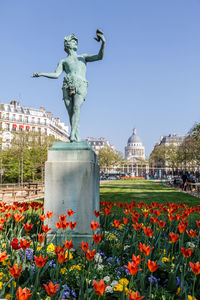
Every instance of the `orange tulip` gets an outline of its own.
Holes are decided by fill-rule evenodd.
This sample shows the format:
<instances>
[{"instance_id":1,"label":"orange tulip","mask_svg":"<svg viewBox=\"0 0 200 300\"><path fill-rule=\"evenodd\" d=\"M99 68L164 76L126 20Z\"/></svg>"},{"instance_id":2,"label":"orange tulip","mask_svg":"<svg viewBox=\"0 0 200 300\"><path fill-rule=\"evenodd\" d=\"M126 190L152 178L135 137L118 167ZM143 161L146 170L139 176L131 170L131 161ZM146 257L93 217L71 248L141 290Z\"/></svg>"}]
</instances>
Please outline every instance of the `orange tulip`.
<instances>
[{"instance_id":1,"label":"orange tulip","mask_svg":"<svg viewBox=\"0 0 200 300\"><path fill-rule=\"evenodd\" d=\"M197 275L200 274L200 262L196 262L196 263L189 262L192 272Z\"/></svg>"},{"instance_id":2,"label":"orange tulip","mask_svg":"<svg viewBox=\"0 0 200 300\"><path fill-rule=\"evenodd\" d=\"M144 212L142 213L144 218L147 218L149 214L147 213L149 212Z\"/></svg>"},{"instance_id":3,"label":"orange tulip","mask_svg":"<svg viewBox=\"0 0 200 300\"><path fill-rule=\"evenodd\" d=\"M172 232L172 233L169 234L169 238L172 244L173 243L174 243L180 238L179 235Z\"/></svg>"},{"instance_id":4,"label":"orange tulip","mask_svg":"<svg viewBox=\"0 0 200 300\"><path fill-rule=\"evenodd\" d=\"M98 227L100 227L99 223L97 222L92 221L91 224L91 229L95 231Z\"/></svg>"},{"instance_id":5,"label":"orange tulip","mask_svg":"<svg viewBox=\"0 0 200 300\"><path fill-rule=\"evenodd\" d=\"M51 211L49 212L48 210L46 215L48 219L49 218L50 219L53 215L53 211Z\"/></svg>"},{"instance_id":6,"label":"orange tulip","mask_svg":"<svg viewBox=\"0 0 200 300\"><path fill-rule=\"evenodd\" d=\"M133 215L131 219L133 223L137 223L139 219L139 216L137 215Z\"/></svg>"},{"instance_id":7,"label":"orange tulip","mask_svg":"<svg viewBox=\"0 0 200 300\"><path fill-rule=\"evenodd\" d=\"M100 212L95 210L94 209L94 214L97 218L98 217L100 216Z\"/></svg>"},{"instance_id":8,"label":"orange tulip","mask_svg":"<svg viewBox=\"0 0 200 300\"><path fill-rule=\"evenodd\" d=\"M119 220L114 219L116 220L113 221L113 225L117 228L118 228L120 224Z\"/></svg>"},{"instance_id":9,"label":"orange tulip","mask_svg":"<svg viewBox=\"0 0 200 300\"><path fill-rule=\"evenodd\" d=\"M111 208L105 208L104 211L104 213L107 217L111 212Z\"/></svg>"},{"instance_id":10,"label":"orange tulip","mask_svg":"<svg viewBox=\"0 0 200 300\"><path fill-rule=\"evenodd\" d=\"M48 225L42 225L42 230L45 234L46 233L52 229L53 228L49 228Z\"/></svg>"},{"instance_id":11,"label":"orange tulip","mask_svg":"<svg viewBox=\"0 0 200 300\"><path fill-rule=\"evenodd\" d=\"M59 286L59 284L55 284L54 286L53 282L50 281L48 285L44 284L43 284L46 290L47 294L51 296L55 295L56 292Z\"/></svg>"},{"instance_id":12,"label":"orange tulip","mask_svg":"<svg viewBox=\"0 0 200 300\"><path fill-rule=\"evenodd\" d=\"M140 243L138 246L139 251L141 252L146 256L148 256L154 248L150 248L150 244L149 246L147 246L144 244Z\"/></svg>"},{"instance_id":13,"label":"orange tulip","mask_svg":"<svg viewBox=\"0 0 200 300\"><path fill-rule=\"evenodd\" d=\"M192 256L190 255L195 251L191 249L190 248L186 249L182 247L181 246L181 251L184 256L188 258L188 257Z\"/></svg>"},{"instance_id":14,"label":"orange tulip","mask_svg":"<svg viewBox=\"0 0 200 300\"><path fill-rule=\"evenodd\" d=\"M95 234L96 235L92 235L92 237L94 241L94 242L99 243L102 239L102 233L101 235Z\"/></svg>"},{"instance_id":15,"label":"orange tulip","mask_svg":"<svg viewBox=\"0 0 200 300\"><path fill-rule=\"evenodd\" d=\"M38 233L38 239L39 243L42 243L44 241L45 235L41 234Z\"/></svg>"},{"instance_id":16,"label":"orange tulip","mask_svg":"<svg viewBox=\"0 0 200 300\"><path fill-rule=\"evenodd\" d=\"M13 219L17 222L23 221L22 220L26 217L23 215L19 214L15 214L14 216L13 214Z\"/></svg>"},{"instance_id":17,"label":"orange tulip","mask_svg":"<svg viewBox=\"0 0 200 300\"><path fill-rule=\"evenodd\" d=\"M134 223L136 224L132 224L132 225L136 231L139 231L142 227L143 226L141 222L140 224L138 223Z\"/></svg>"},{"instance_id":18,"label":"orange tulip","mask_svg":"<svg viewBox=\"0 0 200 300\"><path fill-rule=\"evenodd\" d=\"M0 216L0 223L3 224L7 221L6 220L5 218L1 218Z\"/></svg>"},{"instance_id":19,"label":"orange tulip","mask_svg":"<svg viewBox=\"0 0 200 300\"><path fill-rule=\"evenodd\" d=\"M158 225L160 228L164 228L164 227L166 224L167 223L161 220L158 221Z\"/></svg>"},{"instance_id":20,"label":"orange tulip","mask_svg":"<svg viewBox=\"0 0 200 300\"><path fill-rule=\"evenodd\" d=\"M11 217L11 213L5 213L5 218L8 219Z\"/></svg>"},{"instance_id":21,"label":"orange tulip","mask_svg":"<svg viewBox=\"0 0 200 300\"><path fill-rule=\"evenodd\" d=\"M20 247L24 250L25 250L30 246L31 242L30 240L29 243L26 239L22 240L21 238L20 243Z\"/></svg>"},{"instance_id":22,"label":"orange tulip","mask_svg":"<svg viewBox=\"0 0 200 300\"><path fill-rule=\"evenodd\" d=\"M39 217L41 221L41 222L45 222L43 221L47 218L46 217L43 213L43 215L40 215Z\"/></svg>"},{"instance_id":23,"label":"orange tulip","mask_svg":"<svg viewBox=\"0 0 200 300\"><path fill-rule=\"evenodd\" d=\"M32 231L31 230L33 226L34 225L27 222L25 225L23 222L23 224L25 231L30 232L28 231Z\"/></svg>"},{"instance_id":24,"label":"orange tulip","mask_svg":"<svg viewBox=\"0 0 200 300\"><path fill-rule=\"evenodd\" d=\"M157 269L158 268L157 261L154 261L148 260L147 266L150 272L155 272Z\"/></svg>"},{"instance_id":25,"label":"orange tulip","mask_svg":"<svg viewBox=\"0 0 200 300\"><path fill-rule=\"evenodd\" d=\"M129 221L130 220L124 217L123 218L123 222L125 225L128 224Z\"/></svg>"},{"instance_id":26,"label":"orange tulip","mask_svg":"<svg viewBox=\"0 0 200 300\"><path fill-rule=\"evenodd\" d=\"M64 247L69 250L69 249L73 248L73 244L72 240L68 241L65 241L65 243L62 243L66 246Z\"/></svg>"},{"instance_id":27,"label":"orange tulip","mask_svg":"<svg viewBox=\"0 0 200 300\"><path fill-rule=\"evenodd\" d=\"M6 251L2 252L0 252L0 262L2 262L6 260L7 260L10 255L6 255Z\"/></svg>"},{"instance_id":28,"label":"orange tulip","mask_svg":"<svg viewBox=\"0 0 200 300\"><path fill-rule=\"evenodd\" d=\"M59 252L57 255L57 259L59 263L64 263L67 259L66 255L65 257L65 252Z\"/></svg>"},{"instance_id":29,"label":"orange tulip","mask_svg":"<svg viewBox=\"0 0 200 300\"><path fill-rule=\"evenodd\" d=\"M103 280L102 279L98 282L94 280L93 279L93 284L95 292L97 295L103 295L105 291L106 286L105 285Z\"/></svg>"},{"instance_id":30,"label":"orange tulip","mask_svg":"<svg viewBox=\"0 0 200 300\"><path fill-rule=\"evenodd\" d=\"M158 219L157 217L150 217L150 222L154 224L157 223Z\"/></svg>"},{"instance_id":31,"label":"orange tulip","mask_svg":"<svg viewBox=\"0 0 200 300\"><path fill-rule=\"evenodd\" d=\"M138 271L141 271L141 269L138 269L138 264L136 264L136 263L132 261L133 262L128 262L128 266L124 266L127 270L128 268L128 270L131 275L135 275Z\"/></svg>"},{"instance_id":32,"label":"orange tulip","mask_svg":"<svg viewBox=\"0 0 200 300\"><path fill-rule=\"evenodd\" d=\"M77 222L72 222L72 220L69 224L69 226L71 229L72 231L76 226Z\"/></svg>"},{"instance_id":33,"label":"orange tulip","mask_svg":"<svg viewBox=\"0 0 200 300\"><path fill-rule=\"evenodd\" d=\"M187 226L184 224L182 223L178 225L179 234L180 233L186 232L185 231Z\"/></svg>"},{"instance_id":34,"label":"orange tulip","mask_svg":"<svg viewBox=\"0 0 200 300\"><path fill-rule=\"evenodd\" d=\"M167 216L169 221L172 222L174 219L176 217L171 214L168 214Z\"/></svg>"},{"instance_id":35,"label":"orange tulip","mask_svg":"<svg viewBox=\"0 0 200 300\"><path fill-rule=\"evenodd\" d=\"M200 228L200 221L196 221L197 226Z\"/></svg>"},{"instance_id":36,"label":"orange tulip","mask_svg":"<svg viewBox=\"0 0 200 300\"><path fill-rule=\"evenodd\" d=\"M88 249L86 253L86 256L87 260L92 261L94 259L95 253L95 249L92 251L91 251Z\"/></svg>"},{"instance_id":37,"label":"orange tulip","mask_svg":"<svg viewBox=\"0 0 200 300\"><path fill-rule=\"evenodd\" d=\"M89 247L89 242L85 243L87 242L82 241L81 244L81 246L79 246L84 252L88 252L87 251Z\"/></svg>"},{"instance_id":38,"label":"orange tulip","mask_svg":"<svg viewBox=\"0 0 200 300\"><path fill-rule=\"evenodd\" d=\"M141 298L138 291L137 292L133 294L134 293L129 292L129 300L141 300L145 297L143 296L141 296Z\"/></svg>"},{"instance_id":39,"label":"orange tulip","mask_svg":"<svg viewBox=\"0 0 200 300\"><path fill-rule=\"evenodd\" d=\"M10 271L10 273L14 278L18 278L21 274L22 266L19 266L19 270L16 264L12 267L12 268L8 266L8 267Z\"/></svg>"},{"instance_id":40,"label":"orange tulip","mask_svg":"<svg viewBox=\"0 0 200 300\"><path fill-rule=\"evenodd\" d=\"M62 213L59 217L59 219L62 223L63 222L66 220L67 216L68 215L64 215Z\"/></svg>"},{"instance_id":41,"label":"orange tulip","mask_svg":"<svg viewBox=\"0 0 200 300\"><path fill-rule=\"evenodd\" d=\"M69 224L68 222L64 221L62 222L61 223L61 228L64 230L68 228Z\"/></svg>"},{"instance_id":42,"label":"orange tulip","mask_svg":"<svg viewBox=\"0 0 200 300\"><path fill-rule=\"evenodd\" d=\"M34 255L35 261L35 263L38 267L39 268L43 267L45 265L48 258L49 257L44 258L41 254L39 257L35 256Z\"/></svg>"},{"instance_id":43,"label":"orange tulip","mask_svg":"<svg viewBox=\"0 0 200 300\"><path fill-rule=\"evenodd\" d=\"M132 256L132 260L135 264L139 265L140 263L143 259L141 259L140 255L136 256L133 254Z\"/></svg>"},{"instance_id":44,"label":"orange tulip","mask_svg":"<svg viewBox=\"0 0 200 300\"><path fill-rule=\"evenodd\" d=\"M160 216L161 212L160 210L155 210L154 213L156 216Z\"/></svg>"},{"instance_id":45,"label":"orange tulip","mask_svg":"<svg viewBox=\"0 0 200 300\"><path fill-rule=\"evenodd\" d=\"M56 246L54 251L57 256L60 252L61 253L65 252L65 248L64 250L60 245L57 247Z\"/></svg>"},{"instance_id":46,"label":"orange tulip","mask_svg":"<svg viewBox=\"0 0 200 300\"><path fill-rule=\"evenodd\" d=\"M73 215L75 213L72 209L68 210L67 208L67 213L69 217Z\"/></svg>"},{"instance_id":47,"label":"orange tulip","mask_svg":"<svg viewBox=\"0 0 200 300\"><path fill-rule=\"evenodd\" d=\"M186 230L187 234L192 238L194 238L196 236L197 232L198 231L194 230L190 229L192 230Z\"/></svg>"},{"instance_id":48,"label":"orange tulip","mask_svg":"<svg viewBox=\"0 0 200 300\"><path fill-rule=\"evenodd\" d=\"M28 300L32 295L32 293L30 293L30 289L25 288L23 289L20 287L19 287L16 294L18 300Z\"/></svg>"},{"instance_id":49,"label":"orange tulip","mask_svg":"<svg viewBox=\"0 0 200 300\"><path fill-rule=\"evenodd\" d=\"M154 232L152 231L150 227L147 227L143 226L143 230L144 232L147 237L151 237L152 236Z\"/></svg>"}]
</instances>

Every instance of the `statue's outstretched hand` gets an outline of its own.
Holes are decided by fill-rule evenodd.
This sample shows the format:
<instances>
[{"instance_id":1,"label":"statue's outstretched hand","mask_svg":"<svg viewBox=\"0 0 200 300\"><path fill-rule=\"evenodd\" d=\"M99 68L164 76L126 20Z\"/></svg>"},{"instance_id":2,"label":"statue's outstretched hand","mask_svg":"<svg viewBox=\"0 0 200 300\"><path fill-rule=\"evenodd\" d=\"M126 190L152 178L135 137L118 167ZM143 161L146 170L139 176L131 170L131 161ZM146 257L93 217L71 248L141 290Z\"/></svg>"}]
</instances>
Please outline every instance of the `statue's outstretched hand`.
<instances>
[{"instance_id":1,"label":"statue's outstretched hand","mask_svg":"<svg viewBox=\"0 0 200 300\"><path fill-rule=\"evenodd\" d=\"M41 73L39 72L35 73L34 72L32 77L40 77L41 75Z\"/></svg>"},{"instance_id":2,"label":"statue's outstretched hand","mask_svg":"<svg viewBox=\"0 0 200 300\"><path fill-rule=\"evenodd\" d=\"M97 29L96 34L95 40L99 42L101 40L103 42L105 42L105 38L102 31L99 29Z\"/></svg>"},{"instance_id":3,"label":"statue's outstretched hand","mask_svg":"<svg viewBox=\"0 0 200 300\"><path fill-rule=\"evenodd\" d=\"M104 41L105 43L105 38L103 34L97 34L97 35L103 43Z\"/></svg>"}]
</instances>

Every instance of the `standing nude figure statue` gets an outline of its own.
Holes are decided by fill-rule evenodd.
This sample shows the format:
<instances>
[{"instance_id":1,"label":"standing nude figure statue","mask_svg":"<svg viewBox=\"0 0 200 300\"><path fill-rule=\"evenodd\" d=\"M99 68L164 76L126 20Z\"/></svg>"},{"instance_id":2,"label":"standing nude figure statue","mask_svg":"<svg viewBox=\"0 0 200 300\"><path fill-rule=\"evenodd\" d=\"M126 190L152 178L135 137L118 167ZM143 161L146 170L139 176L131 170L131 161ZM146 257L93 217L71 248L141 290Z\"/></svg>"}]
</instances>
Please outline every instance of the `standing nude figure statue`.
<instances>
[{"instance_id":1,"label":"standing nude figure statue","mask_svg":"<svg viewBox=\"0 0 200 300\"><path fill-rule=\"evenodd\" d=\"M64 49L68 55L68 56L60 61L54 73L43 73L41 72L33 74L33 77L38 77L43 76L48 78L57 79L61 75L63 71L67 74L64 78L62 90L63 90L63 99L68 112L71 127L70 142L77 142L81 141L79 130L80 110L84 100L86 99L88 83L86 79L86 66L87 62L91 62L103 59L104 54L105 44L105 39L102 32L99 30L97 30L95 39L102 42L100 50L98 54L94 55L90 55L86 54L78 55L77 52L78 40L74 34L67 35L64 39Z\"/></svg>"}]
</instances>

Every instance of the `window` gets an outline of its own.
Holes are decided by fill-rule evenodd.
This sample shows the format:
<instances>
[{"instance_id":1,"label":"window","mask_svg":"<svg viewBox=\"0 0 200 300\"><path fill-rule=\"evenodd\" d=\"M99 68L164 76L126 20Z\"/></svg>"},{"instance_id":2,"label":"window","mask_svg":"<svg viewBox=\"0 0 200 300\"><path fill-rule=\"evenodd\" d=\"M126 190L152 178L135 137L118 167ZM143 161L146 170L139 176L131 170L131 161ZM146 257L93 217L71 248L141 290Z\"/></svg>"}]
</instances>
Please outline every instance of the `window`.
<instances>
[{"instance_id":1,"label":"window","mask_svg":"<svg viewBox=\"0 0 200 300\"><path fill-rule=\"evenodd\" d=\"M22 115L19 115L19 121L22 121Z\"/></svg>"},{"instance_id":2,"label":"window","mask_svg":"<svg viewBox=\"0 0 200 300\"><path fill-rule=\"evenodd\" d=\"M16 116L17 115L13 114L12 119L14 122L16 120Z\"/></svg>"},{"instance_id":3,"label":"window","mask_svg":"<svg viewBox=\"0 0 200 300\"><path fill-rule=\"evenodd\" d=\"M32 123L35 123L35 119L36 118L32 117Z\"/></svg>"},{"instance_id":4,"label":"window","mask_svg":"<svg viewBox=\"0 0 200 300\"><path fill-rule=\"evenodd\" d=\"M6 119L9 120L9 113L6 113Z\"/></svg>"},{"instance_id":5,"label":"window","mask_svg":"<svg viewBox=\"0 0 200 300\"><path fill-rule=\"evenodd\" d=\"M47 125L47 121L48 120L44 119L44 125Z\"/></svg>"},{"instance_id":6,"label":"window","mask_svg":"<svg viewBox=\"0 0 200 300\"><path fill-rule=\"evenodd\" d=\"M37 121L38 124L40 124L40 118L38 118Z\"/></svg>"},{"instance_id":7,"label":"window","mask_svg":"<svg viewBox=\"0 0 200 300\"><path fill-rule=\"evenodd\" d=\"M26 116L24 120L27 124L28 122L28 116Z\"/></svg>"},{"instance_id":8,"label":"window","mask_svg":"<svg viewBox=\"0 0 200 300\"><path fill-rule=\"evenodd\" d=\"M2 119L2 113L0 111L0 119Z\"/></svg>"},{"instance_id":9,"label":"window","mask_svg":"<svg viewBox=\"0 0 200 300\"><path fill-rule=\"evenodd\" d=\"M10 131L10 124L8 123L6 123L6 130L9 131Z\"/></svg>"}]
</instances>

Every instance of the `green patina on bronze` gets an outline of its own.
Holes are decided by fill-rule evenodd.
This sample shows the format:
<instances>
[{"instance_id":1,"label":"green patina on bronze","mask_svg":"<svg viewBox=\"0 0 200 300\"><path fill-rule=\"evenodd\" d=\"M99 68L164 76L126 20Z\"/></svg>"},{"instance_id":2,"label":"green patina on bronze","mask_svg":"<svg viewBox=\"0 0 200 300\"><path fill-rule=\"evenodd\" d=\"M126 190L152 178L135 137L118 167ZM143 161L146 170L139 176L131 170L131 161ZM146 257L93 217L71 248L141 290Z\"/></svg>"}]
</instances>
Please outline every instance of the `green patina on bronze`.
<instances>
[{"instance_id":1,"label":"green patina on bronze","mask_svg":"<svg viewBox=\"0 0 200 300\"><path fill-rule=\"evenodd\" d=\"M58 142L54 142L51 148L50 149L50 150L54 151L73 150L92 150L91 146L85 141L81 141L83 142L76 143Z\"/></svg>"},{"instance_id":2,"label":"green patina on bronze","mask_svg":"<svg viewBox=\"0 0 200 300\"><path fill-rule=\"evenodd\" d=\"M94 55L84 54L78 55L77 52L78 40L74 34L67 35L64 39L64 49L68 55L68 56L60 61L54 73L43 73L41 72L33 74L33 77L39 77L41 76L53 79L57 79L61 75L63 71L68 75L64 77L62 91L63 89L63 98L69 117L71 127L70 142L80 142L81 140L79 129L80 111L82 105L87 95L87 91L88 83L86 79L86 66L87 62L91 62L103 59L104 54L105 44L105 39L103 35L103 32L98 29L96 32L95 40L102 42L101 47L98 54Z\"/></svg>"}]
</instances>

